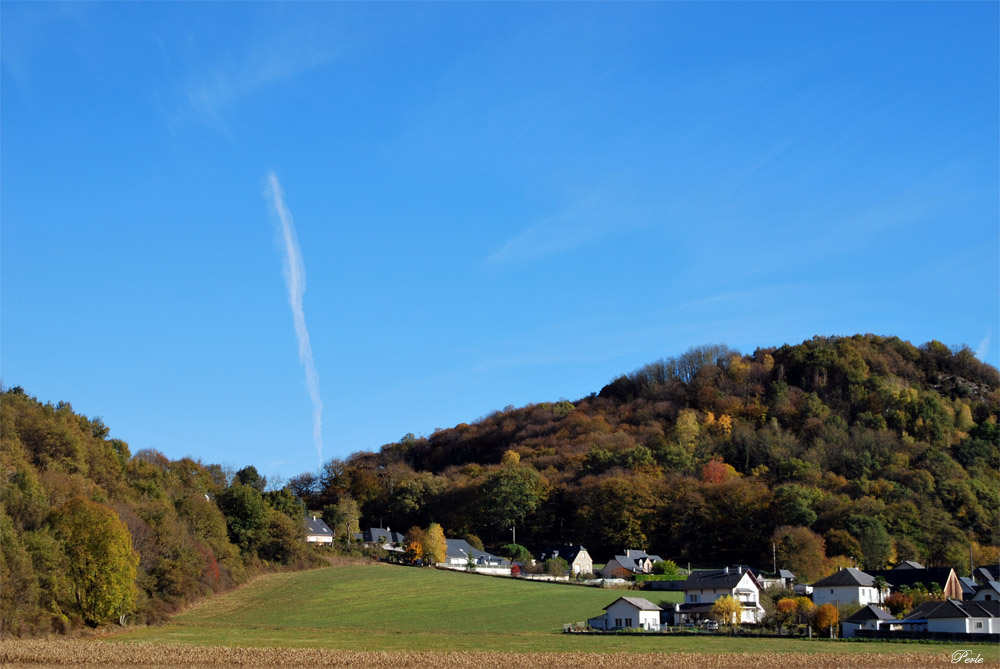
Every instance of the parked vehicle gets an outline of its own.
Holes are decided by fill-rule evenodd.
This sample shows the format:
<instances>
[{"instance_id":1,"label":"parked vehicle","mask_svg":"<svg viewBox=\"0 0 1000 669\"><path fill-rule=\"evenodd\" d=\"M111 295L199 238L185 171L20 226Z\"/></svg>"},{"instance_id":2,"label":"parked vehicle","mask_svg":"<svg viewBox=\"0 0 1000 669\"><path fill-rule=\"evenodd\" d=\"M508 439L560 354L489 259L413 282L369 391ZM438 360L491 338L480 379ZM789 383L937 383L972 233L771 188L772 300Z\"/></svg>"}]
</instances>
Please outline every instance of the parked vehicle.
<instances>
[{"instance_id":1,"label":"parked vehicle","mask_svg":"<svg viewBox=\"0 0 1000 669\"><path fill-rule=\"evenodd\" d=\"M719 622L711 620L707 620L702 623L703 628L707 631L719 631Z\"/></svg>"}]
</instances>

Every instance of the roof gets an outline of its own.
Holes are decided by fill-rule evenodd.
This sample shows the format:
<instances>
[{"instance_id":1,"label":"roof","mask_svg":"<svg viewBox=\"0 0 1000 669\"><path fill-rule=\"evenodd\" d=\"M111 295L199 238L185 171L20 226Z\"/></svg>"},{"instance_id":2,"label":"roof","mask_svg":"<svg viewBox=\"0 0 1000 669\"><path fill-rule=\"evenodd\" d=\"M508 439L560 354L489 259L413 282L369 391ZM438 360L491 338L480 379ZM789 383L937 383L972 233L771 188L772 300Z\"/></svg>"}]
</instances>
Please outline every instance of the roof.
<instances>
[{"instance_id":1,"label":"roof","mask_svg":"<svg viewBox=\"0 0 1000 669\"><path fill-rule=\"evenodd\" d=\"M982 566L976 568L973 575L978 578L984 581L1000 581L1000 568L996 564L991 566Z\"/></svg>"},{"instance_id":2,"label":"roof","mask_svg":"<svg viewBox=\"0 0 1000 669\"><path fill-rule=\"evenodd\" d=\"M685 590L700 589L733 589L748 574L759 590L760 585L752 571L734 568L718 570L693 572L688 576L684 586Z\"/></svg>"},{"instance_id":3,"label":"roof","mask_svg":"<svg viewBox=\"0 0 1000 669\"><path fill-rule=\"evenodd\" d=\"M925 567L919 563L911 560L907 560L899 563L893 567L893 570L900 569L924 569Z\"/></svg>"},{"instance_id":4,"label":"roof","mask_svg":"<svg viewBox=\"0 0 1000 669\"><path fill-rule=\"evenodd\" d=\"M476 549L463 539L446 539L446 556L449 558L460 558L464 560L471 555L478 563L492 563L504 565L509 565L510 561L505 558L493 555L487 552Z\"/></svg>"},{"instance_id":5,"label":"roof","mask_svg":"<svg viewBox=\"0 0 1000 669\"><path fill-rule=\"evenodd\" d=\"M646 558L650 560L654 563L664 561L661 557L657 555L649 554L642 550L634 549L626 549L625 553L625 557L635 560Z\"/></svg>"},{"instance_id":6,"label":"roof","mask_svg":"<svg viewBox=\"0 0 1000 669\"><path fill-rule=\"evenodd\" d=\"M880 576L885 579L886 583L896 588L906 585L911 587L917 583L921 583L927 586L936 583L944 588L954 570L949 567L939 567L937 568L910 568L886 570L871 570L867 572L873 578Z\"/></svg>"},{"instance_id":7,"label":"roof","mask_svg":"<svg viewBox=\"0 0 1000 669\"><path fill-rule=\"evenodd\" d=\"M567 563L572 563L578 556L582 552L587 552L587 549L581 545L574 546L572 545L560 545L549 547L541 551L540 556L541 562L546 560L558 557L567 561Z\"/></svg>"},{"instance_id":8,"label":"roof","mask_svg":"<svg viewBox=\"0 0 1000 669\"><path fill-rule=\"evenodd\" d=\"M619 601L624 601L641 610L646 611L660 611L663 609L644 598L636 597L620 597L604 608L606 610Z\"/></svg>"},{"instance_id":9,"label":"roof","mask_svg":"<svg viewBox=\"0 0 1000 669\"><path fill-rule=\"evenodd\" d=\"M814 588L821 587L875 587L875 581L873 576L856 568L848 568L838 570L833 574L817 581L812 584ZM900 573L906 573L906 570Z\"/></svg>"},{"instance_id":10,"label":"roof","mask_svg":"<svg viewBox=\"0 0 1000 669\"><path fill-rule=\"evenodd\" d=\"M793 579L795 578L794 574L790 571L786 569L779 569L778 574L779 578L786 579Z\"/></svg>"},{"instance_id":11,"label":"roof","mask_svg":"<svg viewBox=\"0 0 1000 669\"><path fill-rule=\"evenodd\" d=\"M1000 617L1000 601L962 601L949 599L941 602L925 602L914 608L903 620L905 622L930 619L961 618Z\"/></svg>"},{"instance_id":12,"label":"roof","mask_svg":"<svg viewBox=\"0 0 1000 669\"><path fill-rule=\"evenodd\" d=\"M323 520L316 517L308 517L305 522L306 524L306 535L324 535L333 536L333 532Z\"/></svg>"},{"instance_id":13,"label":"roof","mask_svg":"<svg viewBox=\"0 0 1000 669\"><path fill-rule=\"evenodd\" d=\"M977 593L983 591L992 591L1000 594L1000 582L991 580L982 585L976 586L974 591Z\"/></svg>"},{"instance_id":14,"label":"roof","mask_svg":"<svg viewBox=\"0 0 1000 669\"><path fill-rule=\"evenodd\" d=\"M367 543L393 543L400 544L405 542L405 536L403 533L392 531L388 528L367 528L361 532L354 534L355 538L359 539Z\"/></svg>"},{"instance_id":15,"label":"roof","mask_svg":"<svg viewBox=\"0 0 1000 669\"><path fill-rule=\"evenodd\" d=\"M867 605L844 620L844 622L859 622L873 620L896 620L893 616L877 606L871 605Z\"/></svg>"}]
</instances>

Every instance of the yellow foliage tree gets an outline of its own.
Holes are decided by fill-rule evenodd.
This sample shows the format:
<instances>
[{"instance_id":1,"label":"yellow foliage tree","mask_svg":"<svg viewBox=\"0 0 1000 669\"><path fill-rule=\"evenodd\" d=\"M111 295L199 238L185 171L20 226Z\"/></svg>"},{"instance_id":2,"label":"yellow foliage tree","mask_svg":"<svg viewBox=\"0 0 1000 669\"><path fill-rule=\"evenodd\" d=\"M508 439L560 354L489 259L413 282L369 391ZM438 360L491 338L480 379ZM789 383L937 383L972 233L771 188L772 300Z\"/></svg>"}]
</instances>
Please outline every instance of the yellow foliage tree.
<instances>
[{"instance_id":1,"label":"yellow foliage tree","mask_svg":"<svg viewBox=\"0 0 1000 669\"><path fill-rule=\"evenodd\" d=\"M425 533L423 545L425 560L432 564L444 562L446 558L447 545L442 527L438 524L432 522Z\"/></svg>"},{"instance_id":2,"label":"yellow foliage tree","mask_svg":"<svg viewBox=\"0 0 1000 669\"><path fill-rule=\"evenodd\" d=\"M715 600L712 606L710 613L711 618L725 625L739 625L741 616L742 608L740 603L732 596L726 595Z\"/></svg>"},{"instance_id":3,"label":"yellow foliage tree","mask_svg":"<svg viewBox=\"0 0 1000 669\"><path fill-rule=\"evenodd\" d=\"M820 632L829 630L837 625L839 621L839 613L837 607L832 604L828 603L820 606L816 609L813 617L815 629Z\"/></svg>"}]
</instances>

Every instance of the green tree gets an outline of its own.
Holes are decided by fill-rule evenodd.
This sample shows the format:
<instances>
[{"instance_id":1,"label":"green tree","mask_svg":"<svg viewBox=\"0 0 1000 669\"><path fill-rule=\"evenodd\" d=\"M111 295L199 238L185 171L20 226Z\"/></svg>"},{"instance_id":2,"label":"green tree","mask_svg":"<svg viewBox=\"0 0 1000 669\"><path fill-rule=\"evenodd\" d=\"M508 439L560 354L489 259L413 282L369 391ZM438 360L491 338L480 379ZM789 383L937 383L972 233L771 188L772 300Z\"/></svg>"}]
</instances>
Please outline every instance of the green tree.
<instances>
[{"instance_id":1,"label":"green tree","mask_svg":"<svg viewBox=\"0 0 1000 669\"><path fill-rule=\"evenodd\" d=\"M569 568L567 561L560 557L555 557L548 560L546 560L544 565L546 573L553 576L564 576Z\"/></svg>"},{"instance_id":2,"label":"green tree","mask_svg":"<svg viewBox=\"0 0 1000 669\"><path fill-rule=\"evenodd\" d=\"M876 570L884 568L892 556L892 541L883 524L876 518L865 516L855 515L850 518L848 523L852 533L857 539L861 549L863 569Z\"/></svg>"},{"instance_id":3,"label":"green tree","mask_svg":"<svg viewBox=\"0 0 1000 669\"><path fill-rule=\"evenodd\" d=\"M54 525L69 560L69 573L75 589L76 603L85 620L92 625L129 613L134 609L137 594L136 579L140 559L132 547L130 532L113 511L101 504L80 498L75 498L54 511Z\"/></svg>"},{"instance_id":4,"label":"green tree","mask_svg":"<svg viewBox=\"0 0 1000 669\"><path fill-rule=\"evenodd\" d=\"M679 574L679 569L677 564L671 560L663 560L653 564L652 569L653 574L667 577L669 579L676 579Z\"/></svg>"},{"instance_id":5,"label":"green tree","mask_svg":"<svg viewBox=\"0 0 1000 669\"><path fill-rule=\"evenodd\" d=\"M530 551L524 546L517 544L506 544L500 548L499 553L503 556L508 557L512 562L529 563L532 558Z\"/></svg>"},{"instance_id":6,"label":"green tree","mask_svg":"<svg viewBox=\"0 0 1000 669\"><path fill-rule=\"evenodd\" d=\"M265 541L269 522L269 509L258 489L236 482L217 495L217 505L226 518L227 531L231 540L245 553L253 553L261 542Z\"/></svg>"},{"instance_id":7,"label":"green tree","mask_svg":"<svg viewBox=\"0 0 1000 669\"><path fill-rule=\"evenodd\" d=\"M259 474L257 470L252 464L241 469L237 472L235 477L237 482L255 489L262 494L267 486L267 479Z\"/></svg>"},{"instance_id":8,"label":"green tree","mask_svg":"<svg viewBox=\"0 0 1000 669\"><path fill-rule=\"evenodd\" d=\"M542 487L538 472L530 467L508 462L488 476L482 486L483 513L488 522L497 530L512 529L516 541L516 527L524 522L524 519L538 507L542 499Z\"/></svg>"}]
</instances>

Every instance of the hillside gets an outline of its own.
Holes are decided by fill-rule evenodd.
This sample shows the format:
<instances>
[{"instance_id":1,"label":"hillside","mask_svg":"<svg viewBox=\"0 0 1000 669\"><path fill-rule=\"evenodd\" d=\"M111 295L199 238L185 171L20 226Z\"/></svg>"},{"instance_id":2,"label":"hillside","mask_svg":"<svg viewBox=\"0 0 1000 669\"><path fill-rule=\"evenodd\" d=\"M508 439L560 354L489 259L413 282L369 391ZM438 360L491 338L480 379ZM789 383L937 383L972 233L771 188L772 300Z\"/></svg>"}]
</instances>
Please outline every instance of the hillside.
<instances>
[{"instance_id":1,"label":"hillside","mask_svg":"<svg viewBox=\"0 0 1000 669\"><path fill-rule=\"evenodd\" d=\"M265 483L251 466L236 473L186 458L172 462L156 451L141 450L133 455L126 441L108 438L109 428L99 419L76 414L68 403L43 404L16 386L0 395L0 633L29 635L69 631L85 624L93 626L112 621L158 622L185 604L210 593L225 591L260 570L314 565L317 559L302 545L304 507L286 491L264 492Z\"/></svg>"},{"instance_id":2,"label":"hillside","mask_svg":"<svg viewBox=\"0 0 1000 669\"><path fill-rule=\"evenodd\" d=\"M206 594L224 591L262 570L307 566L319 558L302 543L305 508L322 513L340 537L369 524L403 529L438 522L451 537L476 535L495 551L510 542L515 527L518 541L533 551L558 543L582 542L600 563L626 547L641 547L675 561L705 566L739 562L770 568L772 558L809 581L853 560L870 569L907 558L958 569L999 561L1000 465L997 424L1000 386L997 370L978 361L971 352L933 342L917 347L894 337L821 338L744 355L722 346L703 346L623 375L584 399L505 408L475 421L326 462L320 475L305 473L272 491L251 464L236 472L187 458L176 461L112 438L102 420L76 414L68 403L43 404L17 386L0 394L0 627L3 633L42 634L115 621L155 622Z\"/></svg>"},{"instance_id":3,"label":"hillside","mask_svg":"<svg viewBox=\"0 0 1000 669\"><path fill-rule=\"evenodd\" d=\"M906 558L968 572L971 551L975 563L996 562L1000 489L997 419L1000 387L997 370L977 360L970 350L931 342L918 347L891 336L824 337L742 355L723 346L701 346L618 377L589 398L508 408L420 439L409 435L376 451L327 462L321 476L302 474L289 483L316 510L350 497L360 505L363 523L401 528L437 521L453 536L477 535L495 548L508 543L515 525L518 542L534 550L553 543L582 542L600 562L626 547L642 547L680 562L707 564L742 562L771 567L773 541L780 564L812 579L853 559L873 569Z\"/></svg>"}]
</instances>

